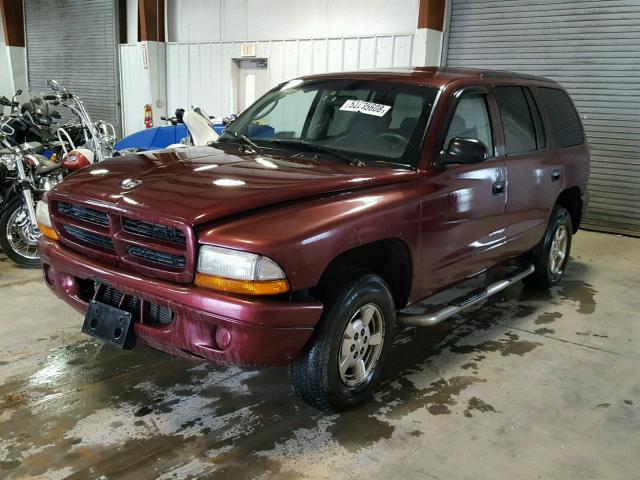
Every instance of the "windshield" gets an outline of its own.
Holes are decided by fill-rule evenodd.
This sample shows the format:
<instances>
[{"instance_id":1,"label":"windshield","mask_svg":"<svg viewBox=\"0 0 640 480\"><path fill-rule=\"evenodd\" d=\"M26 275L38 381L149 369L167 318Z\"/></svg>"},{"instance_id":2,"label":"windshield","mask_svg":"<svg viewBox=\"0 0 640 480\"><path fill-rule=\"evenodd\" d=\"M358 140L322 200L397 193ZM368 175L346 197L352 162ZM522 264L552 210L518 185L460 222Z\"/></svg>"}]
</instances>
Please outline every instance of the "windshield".
<instances>
[{"instance_id":1,"label":"windshield","mask_svg":"<svg viewBox=\"0 0 640 480\"><path fill-rule=\"evenodd\" d=\"M325 81L321 80L293 80L267 93L238 117L220 138L220 142L251 142L262 149L272 149L285 150L298 157L329 158L333 160L391 167L415 167L418 161L422 140L437 92L435 88L388 82L349 79Z\"/></svg>"}]
</instances>

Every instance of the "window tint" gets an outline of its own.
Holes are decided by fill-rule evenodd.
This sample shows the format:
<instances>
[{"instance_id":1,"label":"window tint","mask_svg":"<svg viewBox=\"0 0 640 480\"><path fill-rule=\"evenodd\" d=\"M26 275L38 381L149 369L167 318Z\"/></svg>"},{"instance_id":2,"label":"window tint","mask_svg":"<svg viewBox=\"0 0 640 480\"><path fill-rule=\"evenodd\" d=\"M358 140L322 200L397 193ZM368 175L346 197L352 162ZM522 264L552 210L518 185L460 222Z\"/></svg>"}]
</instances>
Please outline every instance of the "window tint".
<instances>
[{"instance_id":1,"label":"window tint","mask_svg":"<svg viewBox=\"0 0 640 480\"><path fill-rule=\"evenodd\" d=\"M445 138L444 147L446 149L450 141L455 138L475 139L481 141L487 148L488 156L493 156L493 146L491 126L486 103L486 96L481 94L470 94L462 97L458 103Z\"/></svg>"},{"instance_id":2,"label":"window tint","mask_svg":"<svg viewBox=\"0 0 640 480\"><path fill-rule=\"evenodd\" d=\"M507 155L534 151L538 149L534 124L530 109L522 87L512 86L506 87L496 87L495 92L501 115L506 145L506 151Z\"/></svg>"},{"instance_id":3,"label":"window tint","mask_svg":"<svg viewBox=\"0 0 640 480\"><path fill-rule=\"evenodd\" d=\"M563 90L550 88L538 88L539 95L545 108L551 119L551 123L560 146L567 147L582 144L584 141L584 135L581 123L574 106L567 94Z\"/></svg>"}]
</instances>

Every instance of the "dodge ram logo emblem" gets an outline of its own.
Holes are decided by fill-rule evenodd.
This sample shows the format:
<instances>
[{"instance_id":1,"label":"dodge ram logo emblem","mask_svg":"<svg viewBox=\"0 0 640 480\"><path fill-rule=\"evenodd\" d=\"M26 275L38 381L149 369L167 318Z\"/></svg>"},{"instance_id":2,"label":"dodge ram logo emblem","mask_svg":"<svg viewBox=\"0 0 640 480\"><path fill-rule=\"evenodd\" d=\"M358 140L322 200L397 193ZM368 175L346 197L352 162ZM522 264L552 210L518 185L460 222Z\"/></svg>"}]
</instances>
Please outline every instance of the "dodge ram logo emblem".
<instances>
[{"instance_id":1,"label":"dodge ram logo emblem","mask_svg":"<svg viewBox=\"0 0 640 480\"><path fill-rule=\"evenodd\" d=\"M127 189L132 189L141 184L142 183L140 180L126 179L121 183L122 188Z\"/></svg>"}]
</instances>

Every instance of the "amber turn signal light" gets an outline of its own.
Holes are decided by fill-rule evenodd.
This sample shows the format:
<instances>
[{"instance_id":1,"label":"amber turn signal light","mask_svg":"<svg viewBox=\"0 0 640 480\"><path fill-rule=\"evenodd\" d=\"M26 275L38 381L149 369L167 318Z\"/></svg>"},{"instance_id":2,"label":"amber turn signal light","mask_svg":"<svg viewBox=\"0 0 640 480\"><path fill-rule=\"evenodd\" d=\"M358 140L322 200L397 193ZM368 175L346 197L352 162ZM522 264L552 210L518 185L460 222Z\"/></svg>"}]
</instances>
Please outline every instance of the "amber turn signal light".
<instances>
[{"instance_id":1,"label":"amber turn signal light","mask_svg":"<svg viewBox=\"0 0 640 480\"><path fill-rule=\"evenodd\" d=\"M214 276L200 273L196 273L194 282L196 286L213 289L230 293L234 293L252 295L274 295L288 292L290 287L286 279L259 281L237 280Z\"/></svg>"},{"instance_id":2,"label":"amber turn signal light","mask_svg":"<svg viewBox=\"0 0 640 480\"><path fill-rule=\"evenodd\" d=\"M59 238L57 232L52 228L39 223L38 227L41 233L47 237L53 240L59 240Z\"/></svg>"}]
</instances>

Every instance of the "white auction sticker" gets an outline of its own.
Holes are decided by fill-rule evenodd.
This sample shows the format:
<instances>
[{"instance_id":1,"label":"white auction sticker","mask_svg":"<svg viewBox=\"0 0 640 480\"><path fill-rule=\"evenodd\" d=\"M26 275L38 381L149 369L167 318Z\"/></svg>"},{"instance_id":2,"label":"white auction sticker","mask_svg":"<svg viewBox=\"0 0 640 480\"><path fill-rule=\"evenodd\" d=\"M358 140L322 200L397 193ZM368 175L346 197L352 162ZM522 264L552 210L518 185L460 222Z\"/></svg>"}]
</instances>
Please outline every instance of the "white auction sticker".
<instances>
[{"instance_id":1,"label":"white auction sticker","mask_svg":"<svg viewBox=\"0 0 640 480\"><path fill-rule=\"evenodd\" d=\"M391 106L358 100L348 100L341 106L340 110L344 111L357 112L369 115L372 115L380 117L384 116L391 108Z\"/></svg>"}]
</instances>

